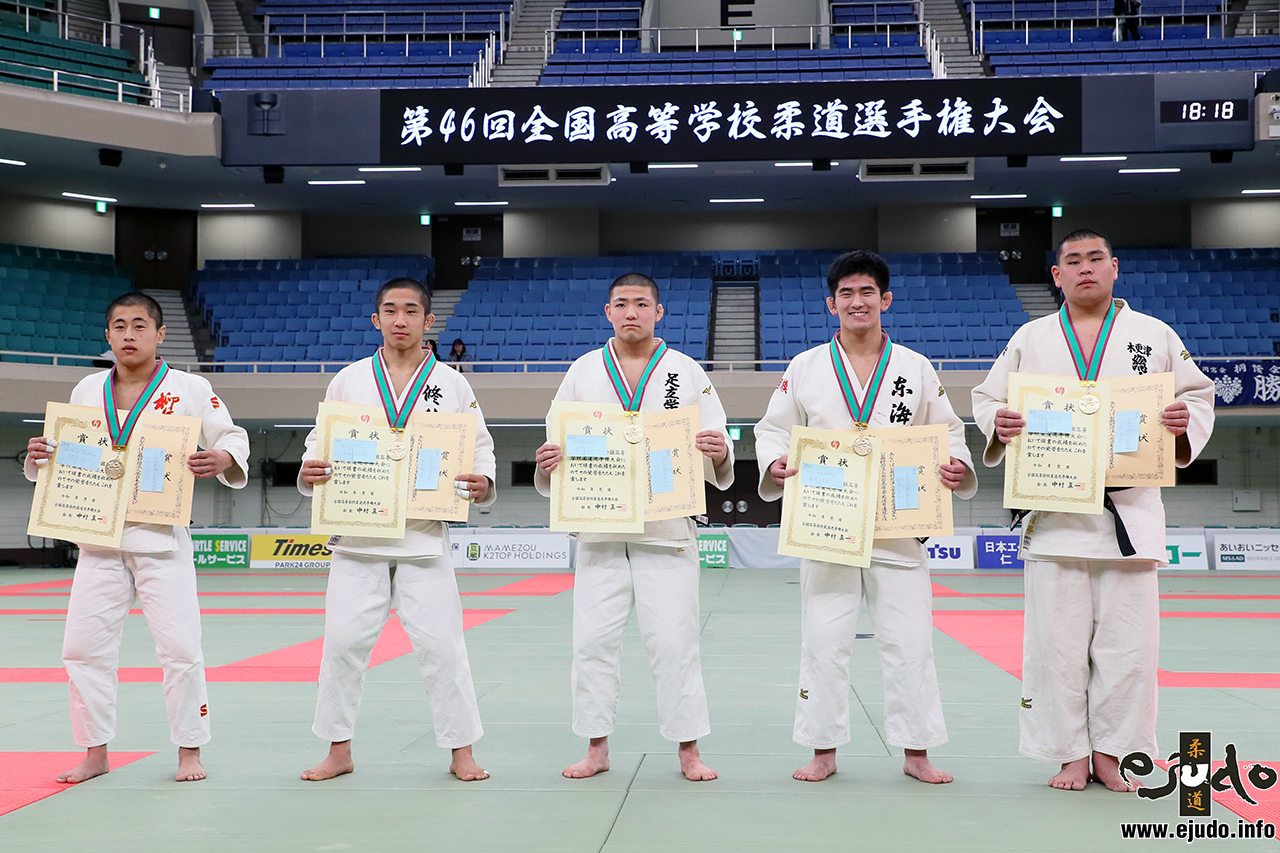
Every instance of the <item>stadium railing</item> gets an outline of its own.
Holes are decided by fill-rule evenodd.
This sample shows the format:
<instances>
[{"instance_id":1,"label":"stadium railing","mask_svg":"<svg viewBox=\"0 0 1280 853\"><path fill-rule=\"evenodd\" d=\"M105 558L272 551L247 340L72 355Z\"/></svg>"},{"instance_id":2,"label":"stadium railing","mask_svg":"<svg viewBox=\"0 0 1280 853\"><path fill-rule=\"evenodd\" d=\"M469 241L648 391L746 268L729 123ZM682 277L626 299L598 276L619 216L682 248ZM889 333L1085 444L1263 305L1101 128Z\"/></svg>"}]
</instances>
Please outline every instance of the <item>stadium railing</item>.
<instances>
[{"instance_id":1,"label":"stadium railing","mask_svg":"<svg viewBox=\"0 0 1280 853\"><path fill-rule=\"evenodd\" d=\"M568 38L580 42L584 54L588 40L599 40L603 34L611 40L616 32L619 53L627 52L628 42L638 41L642 54L664 53L663 38L666 33L666 51L723 51L728 47L732 52L806 48L810 50L845 47L849 49L862 46L854 41L858 35L868 34L884 37L886 47L892 44L894 35L912 35L925 54L935 79L945 77L945 65L937 35L927 22L922 20L906 23L854 24L806 24L757 26L747 30L730 26L698 27L655 27L558 30L544 30L544 62L549 62L559 44ZM760 42L744 43L745 32L751 32ZM767 30L768 36L767 49L762 36Z\"/></svg>"}]
</instances>

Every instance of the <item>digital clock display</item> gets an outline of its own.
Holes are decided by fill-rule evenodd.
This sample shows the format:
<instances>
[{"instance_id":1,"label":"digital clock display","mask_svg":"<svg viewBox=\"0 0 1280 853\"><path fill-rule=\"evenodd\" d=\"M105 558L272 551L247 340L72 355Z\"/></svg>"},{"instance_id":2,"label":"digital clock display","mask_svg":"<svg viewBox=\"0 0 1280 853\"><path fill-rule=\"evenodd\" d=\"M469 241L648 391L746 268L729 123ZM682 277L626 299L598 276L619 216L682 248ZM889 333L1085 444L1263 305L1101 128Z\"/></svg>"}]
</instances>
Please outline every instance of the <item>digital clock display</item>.
<instances>
[{"instance_id":1,"label":"digital clock display","mask_svg":"<svg viewBox=\"0 0 1280 853\"><path fill-rule=\"evenodd\" d=\"M1249 121L1248 99L1231 99L1225 100L1174 101L1161 101L1160 106L1160 123L1208 123L1242 121Z\"/></svg>"}]
</instances>

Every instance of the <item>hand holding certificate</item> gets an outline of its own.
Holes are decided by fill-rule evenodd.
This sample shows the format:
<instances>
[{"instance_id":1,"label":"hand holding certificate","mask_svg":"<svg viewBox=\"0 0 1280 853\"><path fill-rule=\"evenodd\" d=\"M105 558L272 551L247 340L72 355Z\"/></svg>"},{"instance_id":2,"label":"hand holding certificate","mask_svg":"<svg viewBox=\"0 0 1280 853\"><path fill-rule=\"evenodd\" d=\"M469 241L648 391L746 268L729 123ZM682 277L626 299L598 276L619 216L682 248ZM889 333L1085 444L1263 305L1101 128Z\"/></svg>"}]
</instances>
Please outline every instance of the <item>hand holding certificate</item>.
<instances>
[{"instance_id":1,"label":"hand holding certificate","mask_svg":"<svg viewBox=\"0 0 1280 853\"><path fill-rule=\"evenodd\" d=\"M474 414L414 413L410 421L409 450L407 462L413 466L408 478L409 498L406 516L410 518L466 522L471 501L459 494L452 484L456 476L472 471L478 418Z\"/></svg>"},{"instance_id":2,"label":"hand holding certificate","mask_svg":"<svg viewBox=\"0 0 1280 853\"><path fill-rule=\"evenodd\" d=\"M863 434L881 439L881 459L875 528L875 537L884 539L947 536L953 535L952 491L943 484L940 475L940 468L950 460L948 427L943 424L923 426L868 430Z\"/></svg>"},{"instance_id":3,"label":"hand holding certificate","mask_svg":"<svg viewBox=\"0 0 1280 853\"><path fill-rule=\"evenodd\" d=\"M1108 411L1112 440L1108 449L1106 486L1174 486L1176 437L1161 424L1161 414L1174 400L1174 373L1167 372L1122 379L1110 378L1111 396Z\"/></svg>"},{"instance_id":4,"label":"hand holding certificate","mask_svg":"<svg viewBox=\"0 0 1280 853\"><path fill-rule=\"evenodd\" d=\"M1004 506L1008 508L1044 510L1101 515L1109 440L1107 415L1110 411L1111 380L1082 381L1076 378L1013 373L1009 377L1009 408L1024 415L1026 427L1007 444Z\"/></svg>"},{"instance_id":5,"label":"hand holding certificate","mask_svg":"<svg viewBox=\"0 0 1280 853\"><path fill-rule=\"evenodd\" d=\"M620 405L555 401L550 412L548 441L562 448L563 460L551 476L551 529L578 532L643 532L645 522L698 515L705 512L704 464L696 444L699 411L693 406L646 414L625 411Z\"/></svg>"},{"instance_id":6,"label":"hand holding certificate","mask_svg":"<svg viewBox=\"0 0 1280 853\"><path fill-rule=\"evenodd\" d=\"M799 469L799 474L788 478L784 487L781 528L777 553L859 567L869 567L875 534L878 484L883 439L863 433L827 431L797 426L792 429L788 466Z\"/></svg>"},{"instance_id":7,"label":"hand holding certificate","mask_svg":"<svg viewBox=\"0 0 1280 853\"><path fill-rule=\"evenodd\" d=\"M317 420L316 457L332 464L332 478L316 487L312 507L312 533L352 535L374 538L403 538L408 500L410 464L406 447L395 448L402 440L390 427L382 411L373 407L327 401L320 404Z\"/></svg>"},{"instance_id":8,"label":"hand holding certificate","mask_svg":"<svg viewBox=\"0 0 1280 853\"><path fill-rule=\"evenodd\" d=\"M49 402L46 409L44 436L59 443L50 461L39 469L27 535L67 540L77 544L111 548L119 547L128 505L123 483L136 481L137 461L133 454L113 452L103 409Z\"/></svg>"}]
</instances>

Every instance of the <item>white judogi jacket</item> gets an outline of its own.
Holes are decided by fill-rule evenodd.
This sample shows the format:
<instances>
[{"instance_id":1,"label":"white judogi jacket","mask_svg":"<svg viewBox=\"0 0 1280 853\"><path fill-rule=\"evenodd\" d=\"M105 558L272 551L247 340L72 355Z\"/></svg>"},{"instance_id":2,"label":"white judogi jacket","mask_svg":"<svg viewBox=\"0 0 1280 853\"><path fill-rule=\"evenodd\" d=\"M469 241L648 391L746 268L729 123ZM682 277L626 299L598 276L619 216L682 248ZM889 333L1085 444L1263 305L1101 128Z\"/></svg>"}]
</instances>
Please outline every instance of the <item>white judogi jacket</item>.
<instances>
[{"instance_id":1,"label":"white judogi jacket","mask_svg":"<svg viewBox=\"0 0 1280 853\"><path fill-rule=\"evenodd\" d=\"M771 398L766 414L755 426L756 454L761 474L758 494L769 501L780 499L784 491L775 484L768 468L778 459L789 454L792 427L797 425L826 430L854 430L855 426L830 357L830 342L805 351L792 360ZM965 444L963 423L954 412L934 368L924 356L894 342L881 389L867 426L871 429L939 424L948 425L950 455L966 466L965 477L954 493L965 500L972 497L978 487L969 450ZM913 538L874 540L871 561L891 566L914 567L921 563L920 544ZM842 348L838 347L848 375L860 399L865 399L866 388L862 387Z\"/></svg>"},{"instance_id":2,"label":"white judogi jacket","mask_svg":"<svg viewBox=\"0 0 1280 853\"><path fill-rule=\"evenodd\" d=\"M199 417L202 423L198 444L202 449L227 451L236 463L216 478L229 488L242 489L248 483L247 466L250 449L246 431L234 423L225 404L214 392L208 380L200 376L171 368L145 409L147 415L170 415ZM181 538L189 535L185 526L125 522L118 551L138 553L161 553L179 550ZM88 375L75 386L69 404L103 409L104 389L110 375L108 370ZM28 457L23 471L28 480L35 482L38 469L34 461ZM108 551L115 550L80 546L84 549Z\"/></svg>"},{"instance_id":3,"label":"white judogi jacket","mask_svg":"<svg viewBox=\"0 0 1280 853\"><path fill-rule=\"evenodd\" d=\"M715 390L702 367L690 357L669 347L652 373L641 402L640 412L655 412L696 405L699 410L699 431L716 430L724 435L728 450L725 460L714 471L716 488L723 490L732 485L734 460L733 443L728 434L726 414ZM605 366L604 351L602 347L579 357L570 367L555 396L555 400L582 402L617 403L618 398ZM575 536L582 542L632 542L675 547L691 547L696 540L696 528L691 518L677 518L646 523L644 533L617 534L613 533L580 533ZM551 496L551 476L538 467L535 474L535 486L542 496Z\"/></svg>"},{"instance_id":4,"label":"white judogi jacket","mask_svg":"<svg viewBox=\"0 0 1280 853\"><path fill-rule=\"evenodd\" d=\"M461 373L437 360L413 412L474 413L478 419L472 472L462 472L480 474L489 478L490 486L484 497L475 503L488 507L496 498L496 464L493 441L473 391ZM447 529L445 523L437 520L407 519L404 539L382 539L344 535L330 538L330 549L344 553L392 558L439 557L447 552ZM375 407L381 412L382 404L373 371L373 357L368 357L347 366L337 373L326 391L325 400ZM303 461L315 459L316 430L312 429L306 440ZM314 489L302 481L300 472L297 489L305 496L312 496ZM407 384L397 396L396 404L402 407L409 388Z\"/></svg>"},{"instance_id":5,"label":"white judogi jacket","mask_svg":"<svg viewBox=\"0 0 1280 853\"><path fill-rule=\"evenodd\" d=\"M1035 511L1023 524L1022 558L1040 560L1144 560L1166 564L1165 515L1159 487L1136 487L1110 494L1137 554L1126 558L1119 552L1113 516L1108 511L1098 515ZM1175 331L1160 320L1135 311L1116 298L1117 313L1099 374L1099 379L1174 372L1175 401L1187 402L1190 417L1186 434L1190 454L1178 453L1175 464L1183 468L1195 459L1209 439L1214 423L1214 384L1196 365ZM1007 448L995 434L995 413L1008 405L1008 375L1013 372L1076 377L1076 370L1056 312L1027 323L1015 333L986 378L972 393L975 420L988 440L983 461L989 468L1000 464Z\"/></svg>"}]
</instances>

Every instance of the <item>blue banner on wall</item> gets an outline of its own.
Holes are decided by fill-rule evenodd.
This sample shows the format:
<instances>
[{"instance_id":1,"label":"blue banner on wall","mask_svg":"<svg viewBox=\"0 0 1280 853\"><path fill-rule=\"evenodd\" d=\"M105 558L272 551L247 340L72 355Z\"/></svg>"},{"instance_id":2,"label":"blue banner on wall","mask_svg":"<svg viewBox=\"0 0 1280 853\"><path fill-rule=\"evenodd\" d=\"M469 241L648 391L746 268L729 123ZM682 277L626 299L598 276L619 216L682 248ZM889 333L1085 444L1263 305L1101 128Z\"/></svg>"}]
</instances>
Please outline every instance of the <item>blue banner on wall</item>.
<instances>
[{"instance_id":1,"label":"blue banner on wall","mask_svg":"<svg viewBox=\"0 0 1280 853\"><path fill-rule=\"evenodd\" d=\"M1219 407L1240 406L1271 406L1280 405L1280 362L1251 360L1199 362L1200 369L1213 380L1215 385L1215 405Z\"/></svg>"}]
</instances>

